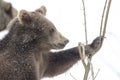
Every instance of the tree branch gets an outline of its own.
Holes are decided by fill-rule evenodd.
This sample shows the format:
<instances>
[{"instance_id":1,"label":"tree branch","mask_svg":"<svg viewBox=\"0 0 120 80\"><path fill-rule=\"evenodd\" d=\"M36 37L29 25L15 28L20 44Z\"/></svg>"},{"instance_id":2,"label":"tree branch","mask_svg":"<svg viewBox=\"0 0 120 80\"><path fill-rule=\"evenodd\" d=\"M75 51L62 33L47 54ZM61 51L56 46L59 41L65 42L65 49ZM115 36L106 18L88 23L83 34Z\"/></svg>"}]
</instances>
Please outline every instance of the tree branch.
<instances>
[{"instance_id":1,"label":"tree branch","mask_svg":"<svg viewBox=\"0 0 120 80\"><path fill-rule=\"evenodd\" d=\"M94 80L95 79L97 75L94 77L93 67L91 62L92 58L92 56L96 54L96 51L97 53L100 49L102 45L106 31L106 27L108 18L109 11L111 3L111 0L106 0L105 5L103 11L103 13L101 21L100 36L101 37L96 38L91 45L87 45L87 41L88 43L87 39L87 35L86 20L85 7L84 0L82 0L84 11L84 16L85 30L86 45L85 47L83 44L79 43L78 46L79 51L81 60L82 60L83 65L85 70L84 79L82 80L87 80L88 79L88 75L90 70L90 66L91 66L92 80ZM87 49L85 48L89 48L90 53L89 51L90 54L88 56L88 62L86 65L84 56Z\"/></svg>"},{"instance_id":2,"label":"tree branch","mask_svg":"<svg viewBox=\"0 0 120 80\"><path fill-rule=\"evenodd\" d=\"M84 12L83 10L84 20L85 32L85 36L86 44L88 44L87 35L87 31L86 18L86 12L84 0L82 0L83 8Z\"/></svg>"},{"instance_id":3,"label":"tree branch","mask_svg":"<svg viewBox=\"0 0 120 80\"><path fill-rule=\"evenodd\" d=\"M101 26L100 31L100 36L104 36L103 37L105 36L107 23L109 12L111 4L111 1L113 0L106 0L103 12L101 21L101 25L100 28Z\"/></svg>"}]
</instances>

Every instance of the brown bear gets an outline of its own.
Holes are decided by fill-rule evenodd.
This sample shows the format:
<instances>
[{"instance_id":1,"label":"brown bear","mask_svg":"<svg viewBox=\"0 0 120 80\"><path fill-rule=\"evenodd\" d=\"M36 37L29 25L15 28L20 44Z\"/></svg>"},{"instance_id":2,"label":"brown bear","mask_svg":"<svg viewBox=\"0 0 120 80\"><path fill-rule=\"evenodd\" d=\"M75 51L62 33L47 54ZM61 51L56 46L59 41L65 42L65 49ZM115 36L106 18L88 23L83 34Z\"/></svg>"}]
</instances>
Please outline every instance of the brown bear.
<instances>
[{"instance_id":1,"label":"brown bear","mask_svg":"<svg viewBox=\"0 0 120 80\"><path fill-rule=\"evenodd\" d=\"M0 80L39 80L44 77L52 77L62 73L69 69L74 64L79 60L80 60L78 48L76 47L67 50L56 52L50 52L51 49L62 49L68 43L68 39L61 35L55 27L53 23L50 21L44 16L46 12L45 13L40 11L38 10L31 12L25 10L21 10L16 18L15 18L9 23L8 27L10 27L9 32L0 42ZM101 37L97 37L91 44L85 46L85 53L86 55L90 54L96 50L97 50L99 45L103 39ZM44 8L45 10L45 7L42 7L42 9Z\"/></svg>"},{"instance_id":2,"label":"brown bear","mask_svg":"<svg viewBox=\"0 0 120 80\"><path fill-rule=\"evenodd\" d=\"M17 16L17 10L14 8L13 7L11 3L6 2L2 0L0 0L0 31L4 30L5 28L6 30L7 25L11 19L12 19Z\"/></svg>"}]
</instances>

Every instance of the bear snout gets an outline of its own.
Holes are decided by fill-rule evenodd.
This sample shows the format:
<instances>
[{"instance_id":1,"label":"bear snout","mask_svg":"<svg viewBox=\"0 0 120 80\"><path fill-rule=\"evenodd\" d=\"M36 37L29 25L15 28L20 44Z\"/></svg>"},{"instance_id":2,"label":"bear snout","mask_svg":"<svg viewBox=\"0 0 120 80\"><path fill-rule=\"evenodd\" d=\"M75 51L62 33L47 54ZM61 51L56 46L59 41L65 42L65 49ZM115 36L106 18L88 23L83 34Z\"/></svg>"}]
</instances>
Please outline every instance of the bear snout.
<instances>
[{"instance_id":1,"label":"bear snout","mask_svg":"<svg viewBox=\"0 0 120 80\"><path fill-rule=\"evenodd\" d=\"M59 50L60 49L64 48L69 41L67 38L66 40L61 43L57 43L56 46Z\"/></svg>"},{"instance_id":2,"label":"bear snout","mask_svg":"<svg viewBox=\"0 0 120 80\"><path fill-rule=\"evenodd\" d=\"M59 46L65 46L69 41L70 40L66 40L62 43L58 43Z\"/></svg>"},{"instance_id":3,"label":"bear snout","mask_svg":"<svg viewBox=\"0 0 120 80\"><path fill-rule=\"evenodd\" d=\"M64 42L65 46L69 41L67 38Z\"/></svg>"},{"instance_id":4,"label":"bear snout","mask_svg":"<svg viewBox=\"0 0 120 80\"><path fill-rule=\"evenodd\" d=\"M61 33L56 30L56 31L52 37L50 41L53 41L49 43L52 45L53 49L61 49L65 47L65 45L70 41L65 37L61 34Z\"/></svg>"}]
</instances>

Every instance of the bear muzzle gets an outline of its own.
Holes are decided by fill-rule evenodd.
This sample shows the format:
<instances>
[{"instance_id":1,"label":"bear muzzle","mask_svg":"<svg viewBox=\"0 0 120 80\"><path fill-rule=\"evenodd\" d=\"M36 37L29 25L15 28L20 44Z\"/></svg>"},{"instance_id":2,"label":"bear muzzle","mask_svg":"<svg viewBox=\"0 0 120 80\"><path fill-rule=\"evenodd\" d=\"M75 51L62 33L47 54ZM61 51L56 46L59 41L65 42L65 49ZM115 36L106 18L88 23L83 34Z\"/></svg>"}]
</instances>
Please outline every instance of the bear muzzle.
<instances>
[{"instance_id":1,"label":"bear muzzle","mask_svg":"<svg viewBox=\"0 0 120 80\"><path fill-rule=\"evenodd\" d=\"M64 48L69 41L70 40L66 39L61 43L54 44L54 49L60 49Z\"/></svg>"}]
</instances>

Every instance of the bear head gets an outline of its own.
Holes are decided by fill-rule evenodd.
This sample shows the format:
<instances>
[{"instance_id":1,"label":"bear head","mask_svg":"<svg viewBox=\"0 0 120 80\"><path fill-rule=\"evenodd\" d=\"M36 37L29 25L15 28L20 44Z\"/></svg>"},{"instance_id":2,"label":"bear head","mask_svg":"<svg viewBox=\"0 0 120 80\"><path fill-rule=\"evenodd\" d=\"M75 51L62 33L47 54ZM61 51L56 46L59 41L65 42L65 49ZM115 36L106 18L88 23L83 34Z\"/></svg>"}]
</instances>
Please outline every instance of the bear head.
<instances>
[{"instance_id":1,"label":"bear head","mask_svg":"<svg viewBox=\"0 0 120 80\"><path fill-rule=\"evenodd\" d=\"M21 10L18 15L17 18L13 19L9 24L10 25L7 25L11 27L10 32L11 34L12 32L13 37L13 41L19 41L16 43L27 44L32 45L36 44L37 46L37 48L44 50L45 48L45 50L49 49L47 50L54 49L60 49L64 48L64 47L68 42L68 38L67 40L64 36L63 37L60 33L56 28L54 24L44 16L46 13L46 9L43 5L42 7L33 12L30 12L25 10Z\"/></svg>"},{"instance_id":2,"label":"bear head","mask_svg":"<svg viewBox=\"0 0 120 80\"><path fill-rule=\"evenodd\" d=\"M14 8L13 8L11 3L3 1L4 0L0 0L0 31L5 29L7 26L10 20L17 16L17 10Z\"/></svg>"}]
</instances>

